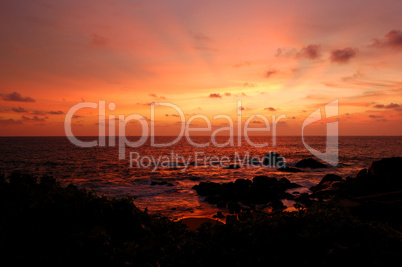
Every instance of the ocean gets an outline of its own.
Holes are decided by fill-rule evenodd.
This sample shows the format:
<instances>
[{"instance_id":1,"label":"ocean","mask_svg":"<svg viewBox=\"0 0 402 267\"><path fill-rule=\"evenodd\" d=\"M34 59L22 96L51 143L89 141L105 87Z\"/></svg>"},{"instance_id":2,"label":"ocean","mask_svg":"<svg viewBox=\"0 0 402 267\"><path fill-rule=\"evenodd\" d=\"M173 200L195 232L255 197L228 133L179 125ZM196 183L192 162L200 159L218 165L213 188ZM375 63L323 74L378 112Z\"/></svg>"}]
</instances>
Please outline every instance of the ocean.
<instances>
[{"instance_id":1,"label":"ocean","mask_svg":"<svg viewBox=\"0 0 402 267\"><path fill-rule=\"evenodd\" d=\"M148 208L149 213L176 218L206 216L210 217L218 211L216 207L203 201L203 197L198 196L192 187L202 181L227 182L242 178L251 179L259 174L279 178L286 177L292 182L302 185L297 191L308 192L308 188L318 183L326 173L333 173L343 177L354 176L358 170L368 167L371 162L382 158L402 155L402 137L377 137L339 136L339 164L322 169L308 170L298 173L285 173L273 168L258 166L246 166L236 169L228 169L223 166L228 164L245 162L254 157L262 157L270 152L276 152L285 158L288 166L293 167L299 160L313 156L304 146L300 136L281 136L276 138L276 146L272 146L270 137L251 137L255 143L268 142L268 146L263 148L251 146L243 138L240 147L236 142L234 146L218 147L214 146L200 147L191 146L184 138L171 147L157 148L151 146L149 140L139 148L126 148L125 159L119 160L118 147L101 147L81 148L74 145L65 137L0 137L0 172L9 173L15 170L25 171L37 175L49 175L58 179L62 185L74 184L94 191L98 194L113 197L133 196L135 205L142 209ZM326 137L305 137L306 144L318 150L325 151ZM203 143L210 141L210 137L193 137L194 142ZM156 137L157 143L167 142L175 137ZM79 137L84 141L94 140L98 137ZM217 137L219 144L227 141L227 137ZM292 206L291 201L284 201L285 205ZM183 162L192 163L185 167Z\"/></svg>"}]
</instances>

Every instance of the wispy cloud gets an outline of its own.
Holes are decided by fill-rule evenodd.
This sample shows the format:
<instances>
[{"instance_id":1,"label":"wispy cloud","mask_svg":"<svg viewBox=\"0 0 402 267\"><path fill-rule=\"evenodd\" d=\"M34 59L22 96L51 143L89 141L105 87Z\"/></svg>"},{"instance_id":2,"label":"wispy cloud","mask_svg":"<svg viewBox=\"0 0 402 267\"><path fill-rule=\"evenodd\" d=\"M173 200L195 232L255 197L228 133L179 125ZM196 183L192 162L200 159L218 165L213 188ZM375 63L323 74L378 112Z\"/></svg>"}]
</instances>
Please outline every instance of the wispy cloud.
<instances>
[{"instance_id":1,"label":"wispy cloud","mask_svg":"<svg viewBox=\"0 0 402 267\"><path fill-rule=\"evenodd\" d=\"M41 117L43 118L36 116L31 117L21 116L22 120L31 121L42 121L40 122L47 121L45 120L49 118L47 117Z\"/></svg>"},{"instance_id":2,"label":"wispy cloud","mask_svg":"<svg viewBox=\"0 0 402 267\"><path fill-rule=\"evenodd\" d=\"M4 98L1 98L5 101L9 101L24 102L35 102L35 100L33 98L29 97L24 97L20 94L18 92L14 92L9 94L8 94L2 97Z\"/></svg>"},{"instance_id":3,"label":"wispy cloud","mask_svg":"<svg viewBox=\"0 0 402 267\"><path fill-rule=\"evenodd\" d=\"M398 30L392 30L386 34L381 38L379 38L373 39L373 43L370 45L373 47L381 48L382 47L389 47L393 48L402 49L402 31Z\"/></svg>"},{"instance_id":4,"label":"wispy cloud","mask_svg":"<svg viewBox=\"0 0 402 267\"><path fill-rule=\"evenodd\" d=\"M218 93L211 93L209 96L209 98L222 98L222 96Z\"/></svg>"},{"instance_id":5,"label":"wispy cloud","mask_svg":"<svg viewBox=\"0 0 402 267\"><path fill-rule=\"evenodd\" d=\"M267 71L266 71L264 76L267 78L269 78L276 74L277 74L278 71L275 69L271 69Z\"/></svg>"},{"instance_id":6,"label":"wispy cloud","mask_svg":"<svg viewBox=\"0 0 402 267\"><path fill-rule=\"evenodd\" d=\"M402 108L401 105L395 103L391 103L387 105L382 104L378 104L372 107L379 109L398 109L398 110Z\"/></svg>"},{"instance_id":7,"label":"wispy cloud","mask_svg":"<svg viewBox=\"0 0 402 267\"><path fill-rule=\"evenodd\" d=\"M298 50L299 49L293 48L278 48L275 55L276 57L299 58L304 58L308 59L313 60L317 59L321 57L321 46L316 44L310 44L306 46L305 46Z\"/></svg>"},{"instance_id":8,"label":"wispy cloud","mask_svg":"<svg viewBox=\"0 0 402 267\"><path fill-rule=\"evenodd\" d=\"M331 53L330 60L333 62L343 64L348 63L351 59L357 55L357 49L349 47L341 49L335 49L331 51Z\"/></svg>"},{"instance_id":9,"label":"wispy cloud","mask_svg":"<svg viewBox=\"0 0 402 267\"><path fill-rule=\"evenodd\" d=\"M27 110L21 107L12 107L11 110L17 113L23 113L27 112Z\"/></svg>"},{"instance_id":10,"label":"wispy cloud","mask_svg":"<svg viewBox=\"0 0 402 267\"><path fill-rule=\"evenodd\" d=\"M8 119L0 119L0 125L4 126L15 125L16 125L24 123L20 120Z\"/></svg>"}]
</instances>

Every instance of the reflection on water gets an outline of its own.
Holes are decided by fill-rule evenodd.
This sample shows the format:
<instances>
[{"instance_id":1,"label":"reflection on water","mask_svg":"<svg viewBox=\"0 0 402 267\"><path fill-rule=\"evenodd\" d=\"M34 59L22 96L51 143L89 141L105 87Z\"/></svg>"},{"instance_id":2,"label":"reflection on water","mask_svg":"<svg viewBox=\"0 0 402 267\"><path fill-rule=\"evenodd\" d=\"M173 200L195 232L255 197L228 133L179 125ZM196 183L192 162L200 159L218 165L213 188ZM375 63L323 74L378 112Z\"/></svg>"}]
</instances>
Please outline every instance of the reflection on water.
<instances>
[{"instance_id":1,"label":"reflection on water","mask_svg":"<svg viewBox=\"0 0 402 267\"><path fill-rule=\"evenodd\" d=\"M236 141L235 146L220 148L212 146L201 148L190 146L184 138L174 146L163 148L152 148L149 143L139 148L127 148L126 160L118 160L118 147L106 147L80 148L73 145L64 137L0 137L0 143L1 147L0 166L5 172L18 169L32 172L36 174L47 174L56 177L64 184L72 183L94 189L97 193L119 197L127 195L136 196L135 204L142 208L147 207L150 212L176 217L209 215L216 212L216 208L204 202L191 188L200 182L206 180L218 182L226 182L241 178L251 179L257 175L266 175L280 178L285 177L292 181L300 184L307 188L319 182L326 173L334 173L345 177L353 174L358 170L367 166L373 161L384 157L401 156L402 148L402 137L339 137L339 164L335 167L299 173L287 173L279 172L275 169L258 166L235 169L228 169L206 165L197 166L191 165L186 168L182 166L172 166L168 168L158 168L154 171L154 164L147 168L138 168L135 163L130 169L129 152L136 152L141 157L172 157L172 152L176 156L185 158L189 162L194 162L195 155L210 157L227 158L233 164L237 156L261 157L273 150L286 158L287 165L294 166L299 160L313 156L304 147L300 137L277 137L277 143L276 147L257 148L249 145L244 138L240 147ZM321 151L325 151L325 137L306 137L305 141L314 148ZM271 138L265 137L250 137L254 143L272 142ZM209 137L194 137L193 142L202 143L211 141ZM156 142L161 143L173 138L157 137ZM218 143L224 143L228 139L224 137L217 137ZM93 140L95 137L83 137L82 140ZM165 183L151 185L152 182L168 181Z\"/></svg>"}]
</instances>

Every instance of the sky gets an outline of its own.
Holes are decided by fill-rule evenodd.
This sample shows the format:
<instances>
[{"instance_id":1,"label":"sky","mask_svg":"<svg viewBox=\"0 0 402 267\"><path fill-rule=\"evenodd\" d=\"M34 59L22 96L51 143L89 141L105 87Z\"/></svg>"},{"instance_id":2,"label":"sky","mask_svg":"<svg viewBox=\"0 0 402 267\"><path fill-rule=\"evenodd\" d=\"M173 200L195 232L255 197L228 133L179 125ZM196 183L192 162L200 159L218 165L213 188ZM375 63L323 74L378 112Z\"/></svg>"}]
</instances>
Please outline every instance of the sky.
<instances>
[{"instance_id":1,"label":"sky","mask_svg":"<svg viewBox=\"0 0 402 267\"><path fill-rule=\"evenodd\" d=\"M151 116L151 103L172 103L182 111L186 123L195 115L205 115L211 122L211 131L230 125L227 118L212 119L218 115L228 115L235 123L240 109L242 125L249 119L249 127L264 127L266 122L257 114L267 117L272 129L272 116L284 116L276 126L279 135L301 135L303 122L310 114L319 108L325 118L325 105L335 100L339 103L338 116L319 121L305 127L305 135L325 135L327 122L338 121L340 135L401 135L402 129L402 0L329 1L307 0L295 1L250 1L119 0L61 0L55 1L1 0L0 8L0 136L65 136L65 118L71 108L81 103L106 101L106 116L127 116L138 113L148 125L155 123L155 135L176 135L186 124L181 121L178 110L161 105L154 105L155 117ZM70 124L74 135L97 135L99 127L99 108L83 108L74 113ZM132 135L142 134L141 121L134 120L126 124L126 133ZM199 116L193 119L189 127L206 127L206 121ZM110 110L109 103L114 103L114 109ZM115 124L123 123L121 119L116 119ZM106 128L111 127L106 119Z\"/></svg>"}]
</instances>

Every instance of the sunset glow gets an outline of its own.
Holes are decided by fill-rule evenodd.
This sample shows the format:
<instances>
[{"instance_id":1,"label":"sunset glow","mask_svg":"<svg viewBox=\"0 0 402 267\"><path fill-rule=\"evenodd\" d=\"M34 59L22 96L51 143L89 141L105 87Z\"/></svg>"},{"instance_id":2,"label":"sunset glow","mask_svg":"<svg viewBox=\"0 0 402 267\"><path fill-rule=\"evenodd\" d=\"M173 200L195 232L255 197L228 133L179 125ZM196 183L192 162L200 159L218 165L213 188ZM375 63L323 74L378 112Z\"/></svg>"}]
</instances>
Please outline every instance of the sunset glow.
<instances>
[{"instance_id":1,"label":"sunset glow","mask_svg":"<svg viewBox=\"0 0 402 267\"><path fill-rule=\"evenodd\" d=\"M399 135L402 131L402 32L401 1L280 1L85 1L26 1L1 1L0 6L0 122L1 136L33 136L64 135L64 117L71 107L81 102L97 102L101 100L117 105L114 111L107 110L107 114L138 114L150 119L150 102L168 102L179 106L188 118L196 113L211 117L224 113L236 119L237 100L242 100L242 121L255 114L286 116L278 130L280 135L300 135L302 122L312 112L339 98L339 135ZM98 111L83 108L73 119L74 135L98 135ZM174 109L156 107L156 135L175 135L180 127L179 119ZM325 133L325 125L312 126L308 133L312 135ZM133 135L140 133L138 122L126 131ZM224 124L225 120L214 120L214 128Z\"/></svg>"}]
</instances>

